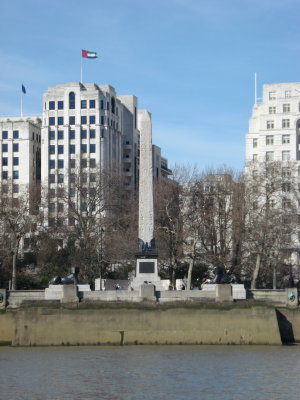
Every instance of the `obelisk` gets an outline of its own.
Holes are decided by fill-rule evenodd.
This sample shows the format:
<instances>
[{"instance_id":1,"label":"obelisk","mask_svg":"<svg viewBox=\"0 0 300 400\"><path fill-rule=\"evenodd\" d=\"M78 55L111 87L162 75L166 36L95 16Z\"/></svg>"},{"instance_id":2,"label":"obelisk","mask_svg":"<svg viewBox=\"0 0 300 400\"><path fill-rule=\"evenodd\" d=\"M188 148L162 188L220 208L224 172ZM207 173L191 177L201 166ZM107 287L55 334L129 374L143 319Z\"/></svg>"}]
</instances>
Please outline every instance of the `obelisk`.
<instances>
[{"instance_id":1,"label":"obelisk","mask_svg":"<svg viewBox=\"0 0 300 400\"><path fill-rule=\"evenodd\" d=\"M151 114L146 110L138 110L138 127L140 134L140 157L139 180L139 227L138 231L139 237L139 250L137 254L136 275L133 284L135 287L146 282L154 284L160 280L157 267L157 255L154 236L154 223L153 200L153 172L152 149L152 127Z\"/></svg>"}]
</instances>

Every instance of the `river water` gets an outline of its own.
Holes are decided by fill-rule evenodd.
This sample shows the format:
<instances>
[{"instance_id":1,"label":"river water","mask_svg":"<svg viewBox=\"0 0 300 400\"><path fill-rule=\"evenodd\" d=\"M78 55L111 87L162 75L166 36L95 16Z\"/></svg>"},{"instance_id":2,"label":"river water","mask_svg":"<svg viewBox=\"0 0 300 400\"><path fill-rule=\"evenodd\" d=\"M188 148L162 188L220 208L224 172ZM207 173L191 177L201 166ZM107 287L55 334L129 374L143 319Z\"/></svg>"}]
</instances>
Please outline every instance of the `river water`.
<instances>
[{"instance_id":1,"label":"river water","mask_svg":"<svg viewBox=\"0 0 300 400\"><path fill-rule=\"evenodd\" d=\"M76 347L20 348L0 347L0 399L15 400L88 400L158 400L162 399L175 400L300 400L300 346L157 346L143 346L125 347Z\"/></svg>"}]
</instances>

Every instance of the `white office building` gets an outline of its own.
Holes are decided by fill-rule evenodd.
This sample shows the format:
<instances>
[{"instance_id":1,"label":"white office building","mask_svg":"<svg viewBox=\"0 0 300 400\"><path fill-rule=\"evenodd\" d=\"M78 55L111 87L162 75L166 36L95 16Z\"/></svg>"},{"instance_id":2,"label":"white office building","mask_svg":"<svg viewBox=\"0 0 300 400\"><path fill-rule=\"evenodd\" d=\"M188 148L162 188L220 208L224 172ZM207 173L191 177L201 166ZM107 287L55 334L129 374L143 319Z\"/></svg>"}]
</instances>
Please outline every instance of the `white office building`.
<instances>
[{"instance_id":1,"label":"white office building","mask_svg":"<svg viewBox=\"0 0 300 400\"><path fill-rule=\"evenodd\" d=\"M1 144L0 148L1 172L1 186L2 192L12 191L15 198L25 188L34 186L40 183L41 177L41 118L37 117L25 118L11 117L9 118L0 118L0 138ZM9 184L13 187L8 188Z\"/></svg>"},{"instance_id":2,"label":"white office building","mask_svg":"<svg viewBox=\"0 0 300 400\"><path fill-rule=\"evenodd\" d=\"M263 95L261 101L254 105L251 117L249 123L249 131L246 136L246 162L253 161L275 160L284 161L295 161L295 163L300 165L300 82L293 83L267 84L263 86Z\"/></svg>"}]
</instances>

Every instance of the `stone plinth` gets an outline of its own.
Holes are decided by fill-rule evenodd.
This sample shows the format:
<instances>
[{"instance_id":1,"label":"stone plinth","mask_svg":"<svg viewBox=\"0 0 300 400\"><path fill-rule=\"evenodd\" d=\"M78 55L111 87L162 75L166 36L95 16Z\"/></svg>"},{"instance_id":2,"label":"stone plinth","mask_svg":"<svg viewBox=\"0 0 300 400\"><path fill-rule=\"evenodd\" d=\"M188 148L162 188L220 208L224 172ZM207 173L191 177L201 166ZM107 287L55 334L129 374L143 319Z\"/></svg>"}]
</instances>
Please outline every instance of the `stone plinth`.
<instances>
[{"instance_id":1,"label":"stone plinth","mask_svg":"<svg viewBox=\"0 0 300 400\"><path fill-rule=\"evenodd\" d=\"M216 284L216 301L219 302L232 302L233 300L232 293L232 289L230 284Z\"/></svg>"},{"instance_id":2,"label":"stone plinth","mask_svg":"<svg viewBox=\"0 0 300 400\"><path fill-rule=\"evenodd\" d=\"M79 301L78 294L77 285L63 285L63 296L61 299L61 303L78 303Z\"/></svg>"},{"instance_id":3,"label":"stone plinth","mask_svg":"<svg viewBox=\"0 0 300 400\"><path fill-rule=\"evenodd\" d=\"M246 300L247 296L246 290L243 284L234 284L228 285L230 284L224 284L224 286L231 286L232 290L232 296L234 300ZM202 287L202 291L212 292L216 293L216 284L203 284Z\"/></svg>"},{"instance_id":4,"label":"stone plinth","mask_svg":"<svg viewBox=\"0 0 300 400\"><path fill-rule=\"evenodd\" d=\"M291 308L298 307L298 289L296 288L287 288L286 291L286 305Z\"/></svg>"},{"instance_id":5,"label":"stone plinth","mask_svg":"<svg viewBox=\"0 0 300 400\"><path fill-rule=\"evenodd\" d=\"M152 284L142 284L141 286L140 284L139 291L140 297L142 297L144 299L152 301L156 301L155 292L155 286Z\"/></svg>"}]
</instances>

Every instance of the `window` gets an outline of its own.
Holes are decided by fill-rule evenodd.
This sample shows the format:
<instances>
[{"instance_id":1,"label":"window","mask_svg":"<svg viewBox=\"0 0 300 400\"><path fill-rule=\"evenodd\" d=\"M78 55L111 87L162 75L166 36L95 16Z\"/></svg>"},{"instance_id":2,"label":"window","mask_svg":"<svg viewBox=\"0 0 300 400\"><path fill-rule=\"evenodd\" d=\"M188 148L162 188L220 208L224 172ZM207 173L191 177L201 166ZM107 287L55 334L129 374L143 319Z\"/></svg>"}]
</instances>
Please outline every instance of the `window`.
<instances>
[{"instance_id":1,"label":"window","mask_svg":"<svg viewBox=\"0 0 300 400\"><path fill-rule=\"evenodd\" d=\"M268 130L273 129L274 129L274 121L273 120L269 120L268 122L267 120L267 128Z\"/></svg>"},{"instance_id":2,"label":"window","mask_svg":"<svg viewBox=\"0 0 300 400\"><path fill-rule=\"evenodd\" d=\"M55 145L49 145L49 154L55 154Z\"/></svg>"},{"instance_id":3,"label":"window","mask_svg":"<svg viewBox=\"0 0 300 400\"><path fill-rule=\"evenodd\" d=\"M81 100L81 109L86 109L87 107L87 100Z\"/></svg>"},{"instance_id":4,"label":"window","mask_svg":"<svg viewBox=\"0 0 300 400\"><path fill-rule=\"evenodd\" d=\"M18 130L14 130L13 133L13 137L14 139L18 139L19 137L19 131Z\"/></svg>"},{"instance_id":5,"label":"window","mask_svg":"<svg viewBox=\"0 0 300 400\"><path fill-rule=\"evenodd\" d=\"M56 212L55 211L55 203L49 203L48 209L50 213Z\"/></svg>"},{"instance_id":6,"label":"window","mask_svg":"<svg viewBox=\"0 0 300 400\"><path fill-rule=\"evenodd\" d=\"M291 172L290 168L286 167L283 167L282 170L282 177L289 177L291 176Z\"/></svg>"},{"instance_id":7,"label":"window","mask_svg":"<svg viewBox=\"0 0 300 400\"><path fill-rule=\"evenodd\" d=\"M8 180L8 171L2 171L2 179L6 180L7 178Z\"/></svg>"},{"instance_id":8,"label":"window","mask_svg":"<svg viewBox=\"0 0 300 400\"><path fill-rule=\"evenodd\" d=\"M81 176L81 181L82 183L86 183L87 181L87 175L86 173L82 173ZM82 190L81 195L85 197L86 197L87 194L86 194L84 190Z\"/></svg>"},{"instance_id":9,"label":"window","mask_svg":"<svg viewBox=\"0 0 300 400\"><path fill-rule=\"evenodd\" d=\"M74 92L70 92L69 95L69 109L75 109L75 94Z\"/></svg>"},{"instance_id":10,"label":"window","mask_svg":"<svg viewBox=\"0 0 300 400\"><path fill-rule=\"evenodd\" d=\"M283 104L283 113L289 113L290 111L290 104Z\"/></svg>"},{"instance_id":11,"label":"window","mask_svg":"<svg viewBox=\"0 0 300 400\"><path fill-rule=\"evenodd\" d=\"M252 158L253 162L259 161L258 160L258 155L257 154L253 154Z\"/></svg>"},{"instance_id":12,"label":"window","mask_svg":"<svg viewBox=\"0 0 300 400\"><path fill-rule=\"evenodd\" d=\"M13 152L19 152L19 143L13 143Z\"/></svg>"},{"instance_id":13,"label":"window","mask_svg":"<svg viewBox=\"0 0 300 400\"><path fill-rule=\"evenodd\" d=\"M49 126L54 126L55 124L55 117L49 117Z\"/></svg>"},{"instance_id":14,"label":"window","mask_svg":"<svg viewBox=\"0 0 300 400\"><path fill-rule=\"evenodd\" d=\"M289 192L291 189L291 184L288 182L284 182L282 185L282 191L285 192Z\"/></svg>"},{"instance_id":15,"label":"window","mask_svg":"<svg viewBox=\"0 0 300 400\"><path fill-rule=\"evenodd\" d=\"M111 111L114 115L115 113L115 99L113 96L111 99Z\"/></svg>"},{"instance_id":16,"label":"window","mask_svg":"<svg viewBox=\"0 0 300 400\"><path fill-rule=\"evenodd\" d=\"M101 138L104 138L105 134L104 133L104 129L101 129Z\"/></svg>"},{"instance_id":17,"label":"window","mask_svg":"<svg viewBox=\"0 0 300 400\"><path fill-rule=\"evenodd\" d=\"M104 125L104 116L101 116L101 125Z\"/></svg>"},{"instance_id":18,"label":"window","mask_svg":"<svg viewBox=\"0 0 300 400\"><path fill-rule=\"evenodd\" d=\"M96 145L94 144L90 144L90 153L95 153L96 151Z\"/></svg>"},{"instance_id":19,"label":"window","mask_svg":"<svg viewBox=\"0 0 300 400\"><path fill-rule=\"evenodd\" d=\"M58 125L63 125L64 123L64 117L58 117Z\"/></svg>"},{"instance_id":20,"label":"window","mask_svg":"<svg viewBox=\"0 0 300 400\"><path fill-rule=\"evenodd\" d=\"M91 124L95 124L95 115L90 115L89 118L89 123Z\"/></svg>"},{"instance_id":21,"label":"window","mask_svg":"<svg viewBox=\"0 0 300 400\"><path fill-rule=\"evenodd\" d=\"M71 139L75 139L75 130L69 130L69 138Z\"/></svg>"},{"instance_id":22,"label":"window","mask_svg":"<svg viewBox=\"0 0 300 400\"><path fill-rule=\"evenodd\" d=\"M8 131L2 131L2 139L8 139Z\"/></svg>"},{"instance_id":23,"label":"window","mask_svg":"<svg viewBox=\"0 0 300 400\"><path fill-rule=\"evenodd\" d=\"M110 107L109 102L107 102L107 109L109 112Z\"/></svg>"},{"instance_id":24,"label":"window","mask_svg":"<svg viewBox=\"0 0 300 400\"><path fill-rule=\"evenodd\" d=\"M17 170L13 171L13 179L19 179L19 172L20 171Z\"/></svg>"},{"instance_id":25,"label":"window","mask_svg":"<svg viewBox=\"0 0 300 400\"><path fill-rule=\"evenodd\" d=\"M272 151L268 151L270 152L266 152L266 161L273 161L274 159L274 152Z\"/></svg>"},{"instance_id":26,"label":"window","mask_svg":"<svg viewBox=\"0 0 300 400\"><path fill-rule=\"evenodd\" d=\"M58 168L60 169L64 168L64 160L60 159L58 161Z\"/></svg>"},{"instance_id":27,"label":"window","mask_svg":"<svg viewBox=\"0 0 300 400\"><path fill-rule=\"evenodd\" d=\"M289 128L290 126L290 120L288 119L283 119L282 122L282 128Z\"/></svg>"},{"instance_id":28,"label":"window","mask_svg":"<svg viewBox=\"0 0 300 400\"><path fill-rule=\"evenodd\" d=\"M275 91L271 91L270 93L269 91L269 100L275 100L276 98L276 92Z\"/></svg>"},{"instance_id":29,"label":"window","mask_svg":"<svg viewBox=\"0 0 300 400\"><path fill-rule=\"evenodd\" d=\"M104 108L104 102L105 101L101 100L101 110L105 109Z\"/></svg>"},{"instance_id":30,"label":"window","mask_svg":"<svg viewBox=\"0 0 300 400\"><path fill-rule=\"evenodd\" d=\"M58 110L63 110L64 108L64 102L62 101L58 101Z\"/></svg>"},{"instance_id":31,"label":"window","mask_svg":"<svg viewBox=\"0 0 300 400\"><path fill-rule=\"evenodd\" d=\"M64 174L58 174L58 183L64 183Z\"/></svg>"},{"instance_id":32,"label":"window","mask_svg":"<svg viewBox=\"0 0 300 400\"><path fill-rule=\"evenodd\" d=\"M19 185L17 184L13 184L13 193L19 193Z\"/></svg>"},{"instance_id":33,"label":"window","mask_svg":"<svg viewBox=\"0 0 300 400\"><path fill-rule=\"evenodd\" d=\"M49 101L49 110L55 110L55 101Z\"/></svg>"},{"instance_id":34,"label":"window","mask_svg":"<svg viewBox=\"0 0 300 400\"><path fill-rule=\"evenodd\" d=\"M81 152L83 153L87 153L87 145L85 144L81 144Z\"/></svg>"},{"instance_id":35,"label":"window","mask_svg":"<svg viewBox=\"0 0 300 400\"><path fill-rule=\"evenodd\" d=\"M8 144L2 144L2 152L8 152Z\"/></svg>"},{"instance_id":36,"label":"window","mask_svg":"<svg viewBox=\"0 0 300 400\"><path fill-rule=\"evenodd\" d=\"M69 166L70 164L70 168L75 168L75 159L70 159Z\"/></svg>"},{"instance_id":37,"label":"window","mask_svg":"<svg viewBox=\"0 0 300 400\"><path fill-rule=\"evenodd\" d=\"M2 166L7 166L8 164L8 158L6 157L2 157Z\"/></svg>"},{"instance_id":38,"label":"window","mask_svg":"<svg viewBox=\"0 0 300 400\"><path fill-rule=\"evenodd\" d=\"M19 164L19 157L13 157L13 164L14 166L18 166Z\"/></svg>"},{"instance_id":39,"label":"window","mask_svg":"<svg viewBox=\"0 0 300 400\"><path fill-rule=\"evenodd\" d=\"M89 100L89 108L94 109L95 107L95 100Z\"/></svg>"},{"instance_id":40,"label":"window","mask_svg":"<svg viewBox=\"0 0 300 400\"><path fill-rule=\"evenodd\" d=\"M57 136L58 134L58 140L62 140L64 137L64 131L60 130L59 129Z\"/></svg>"},{"instance_id":41,"label":"window","mask_svg":"<svg viewBox=\"0 0 300 400\"><path fill-rule=\"evenodd\" d=\"M93 139L95 138L96 134L96 133L95 129L90 129L90 138Z\"/></svg>"},{"instance_id":42,"label":"window","mask_svg":"<svg viewBox=\"0 0 300 400\"><path fill-rule=\"evenodd\" d=\"M70 116L69 119L69 124L71 125L75 125L75 116Z\"/></svg>"},{"instance_id":43,"label":"window","mask_svg":"<svg viewBox=\"0 0 300 400\"><path fill-rule=\"evenodd\" d=\"M49 132L49 140L54 140L55 138L55 131L51 130Z\"/></svg>"},{"instance_id":44,"label":"window","mask_svg":"<svg viewBox=\"0 0 300 400\"><path fill-rule=\"evenodd\" d=\"M81 130L81 139L86 139L87 137L87 130Z\"/></svg>"},{"instance_id":45,"label":"window","mask_svg":"<svg viewBox=\"0 0 300 400\"><path fill-rule=\"evenodd\" d=\"M64 154L64 145L58 145L58 154Z\"/></svg>"},{"instance_id":46,"label":"window","mask_svg":"<svg viewBox=\"0 0 300 400\"><path fill-rule=\"evenodd\" d=\"M90 176L90 182L94 183L95 181L96 183L96 174L95 173L91 173Z\"/></svg>"},{"instance_id":47,"label":"window","mask_svg":"<svg viewBox=\"0 0 300 400\"><path fill-rule=\"evenodd\" d=\"M290 159L290 151L282 151L282 161L289 161Z\"/></svg>"},{"instance_id":48,"label":"window","mask_svg":"<svg viewBox=\"0 0 300 400\"><path fill-rule=\"evenodd\" d=\"M276 114L276 107L275 106L271 106L270 108L269 106L269 114Z\"/></svg>"},{"instance_id":49,"label":"window","mask_svg":"<svg viewBox=\"0 0 300 400\"><path fill-rule=\"evenodd\" d=\"M57 211L59 212L63 212L64 210L64 204L62 203L58 203L57 206Z\"/></svg>"},{"instance_id":50,"label":"window","mask_svg":"<svg viewBox=\"0 0 300 400\"><path fill-rule=\"evenodd\" d=\"M291 90L286 90L285 93L285 98L290 98L291 96Z\"/></svg>"},{"instance_id":51,"label":"window","mask_svg":"<svg viewBox=\"0 0 300 400\"><path fill-rule=\"evenodd\" d=\"M74 188L70 188L69 191L69 196L71 197L75 197L75 189Z\"/></svg>"},{"instance_id":52,"label":"window","mask_svg":"<svg viewBox=\"0 0 300 400\"><path fill-rule=\"evenodd\" d=\"M282 135L282 144L289 144L290 142L290 135Z\"/></svg>"},{"instance_id":53,"label":"window","mask_svg":"<svg viewBox=\"0 0 300 400\"><path fill-rule=\"evenodd\" d=\"M49 163L49 169L54 169L55 167L55 160L51 160L50 158Z\"/></svg>"},{"instance_id":54,"label":"window","mask_svg":"<svg viewBox=\"0 0 300 400\"><path fill-rule=\"evenodd\" d=\"M96 166L96 159L91 158L90 161L90 168L95 168Z\"/></svg>"},{"instance_id":55,"label":"window","mask_svg":"<svg viewBox=\"0 0 300 400\"><path fill-rule=\"evenodd\" d=\"M87 116L81 116L81 124L87 124Z\"/></svg>"},{"instance_id":56,"label":"window","mask_svg":"<svg viewBox=\"0 0 300 400\"><path fill-rule=\"evenodd\" d=\"M273 135L269 135L267 136L266 137L266 145L273 145L274 143L274 137Z\"/></svg>"},{"instance_id":57,"label":"window","mask_svg":"<svg viewBox=\"0 0 300 400\"><path fill-rule=\"evenodd\" d=\"M75 145L73 144L72 143L69 147L69 153L71 154L75 154Z\"/></svg>"},{"instance_id":58,"label":"window","mask_svg":"<svg viewBox=\"0 0 300 400\"><path fill-rule=\"evenodd\" d=\"M83 168L87 168L87 159L81 159L81 167Z\"/></svg>"}]
</instances>

